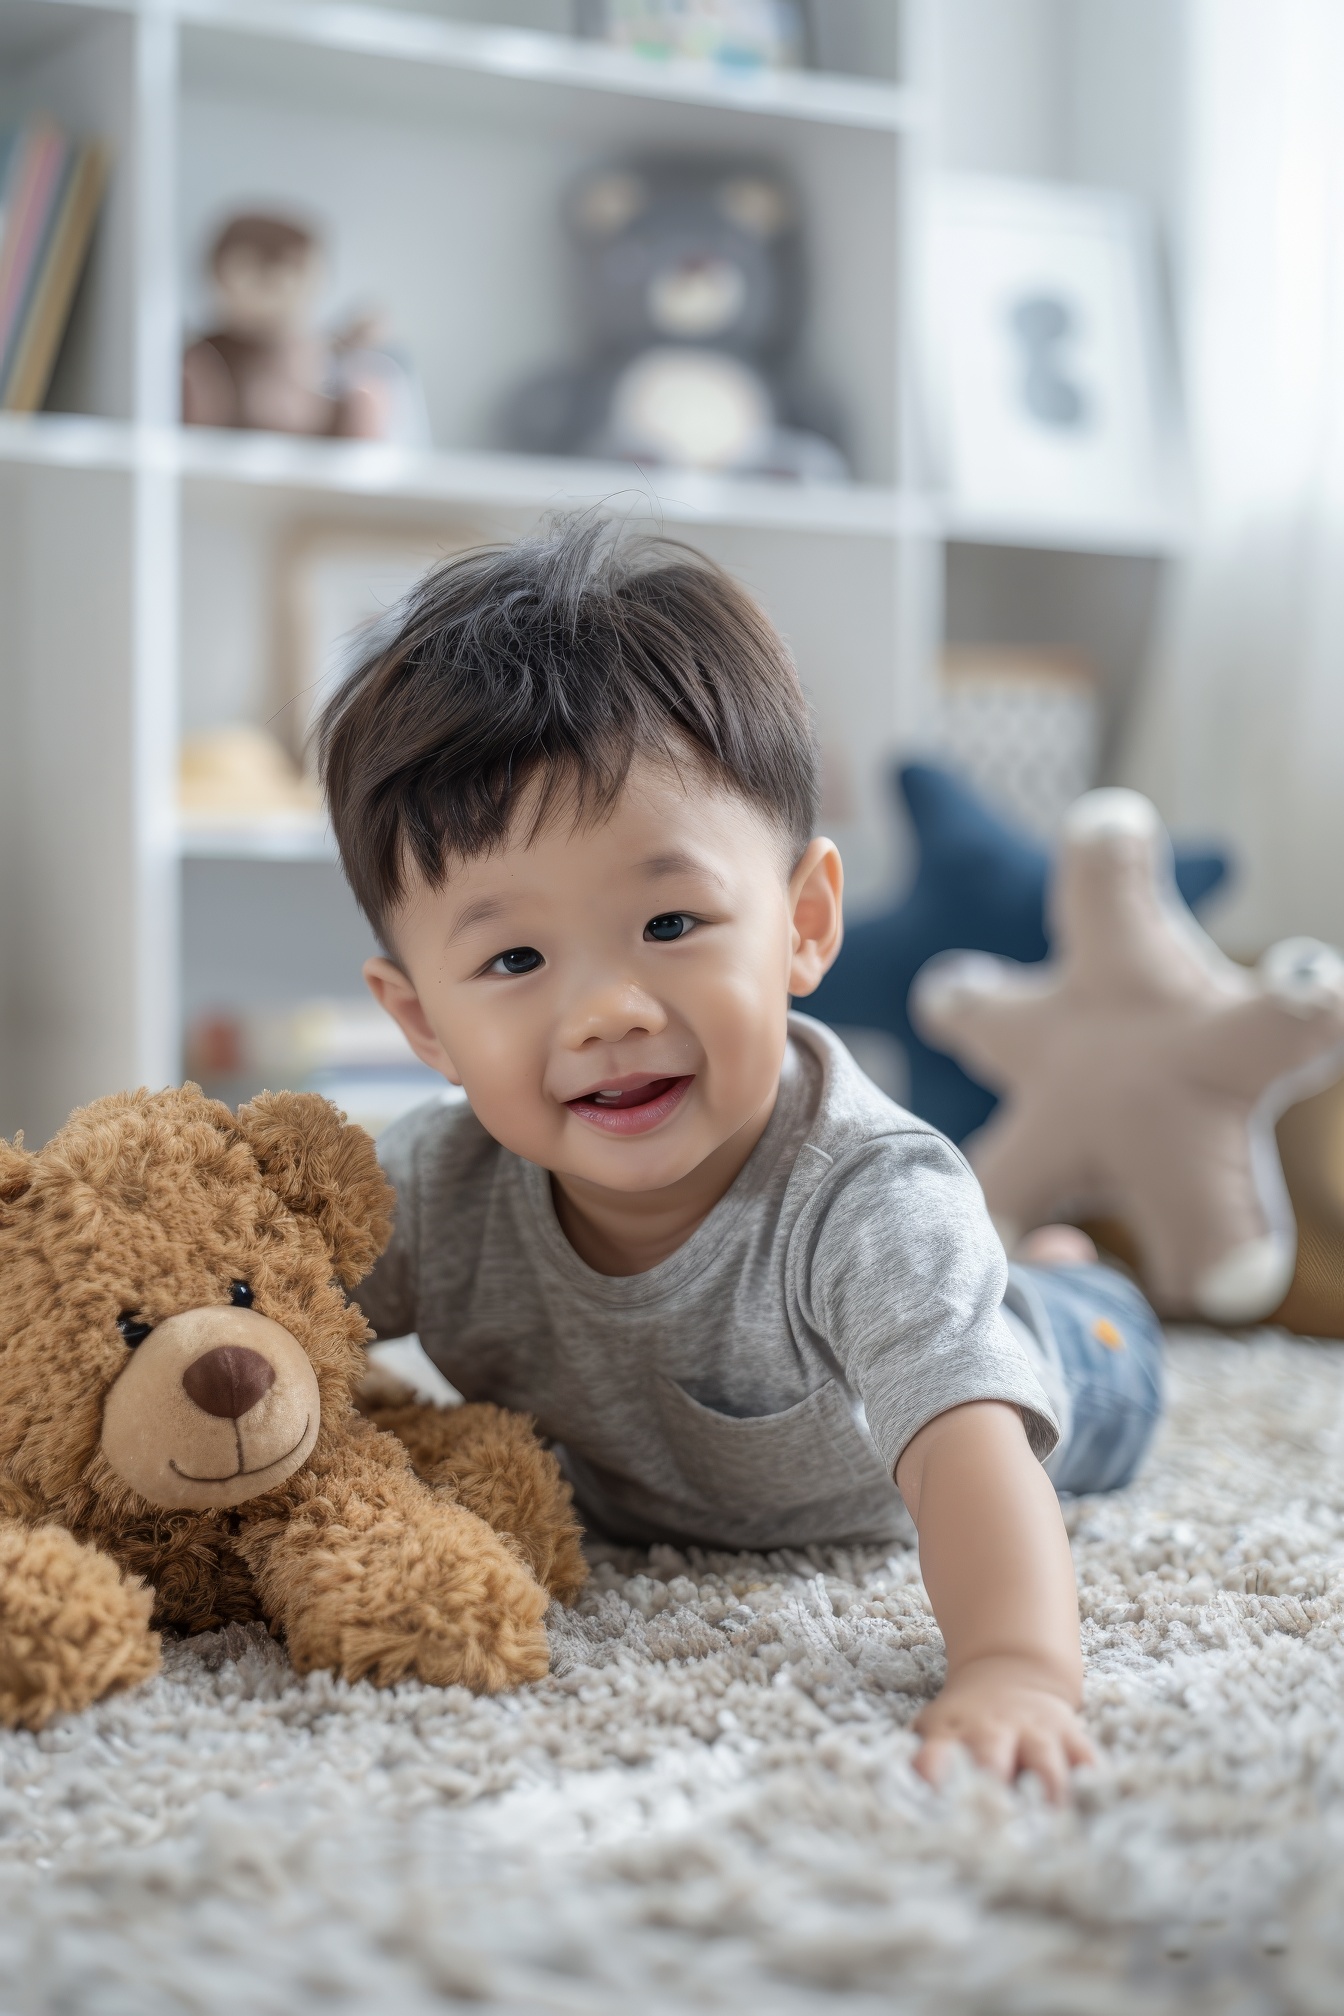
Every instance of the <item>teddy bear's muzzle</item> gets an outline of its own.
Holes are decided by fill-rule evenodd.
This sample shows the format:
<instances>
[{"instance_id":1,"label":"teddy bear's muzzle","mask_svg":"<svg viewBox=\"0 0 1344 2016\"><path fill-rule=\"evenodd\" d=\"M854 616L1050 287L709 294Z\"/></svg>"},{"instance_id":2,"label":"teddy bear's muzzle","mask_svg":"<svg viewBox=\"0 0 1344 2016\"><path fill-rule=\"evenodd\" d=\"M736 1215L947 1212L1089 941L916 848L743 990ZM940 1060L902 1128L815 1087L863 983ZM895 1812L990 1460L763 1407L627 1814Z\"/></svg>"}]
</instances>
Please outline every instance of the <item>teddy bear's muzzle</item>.
<instances>
[{"instance_id":1,"label":"teddy bear's muzzle","mask_svg":"<svg viewBox=\"0 0 1344 2016\"><path fill-rule=\"evenodd\" d=\"M187 1310L157 1325L132 1354L105 1401L101 1449L112 1470L145 1500L168 1509L208 1509L235 1506L278 1486L306 1460L316 1440L320 1419L318 1384L310 1360L289 1331L254 1310L212 1307Z\"/></svg>"}]
</instances>

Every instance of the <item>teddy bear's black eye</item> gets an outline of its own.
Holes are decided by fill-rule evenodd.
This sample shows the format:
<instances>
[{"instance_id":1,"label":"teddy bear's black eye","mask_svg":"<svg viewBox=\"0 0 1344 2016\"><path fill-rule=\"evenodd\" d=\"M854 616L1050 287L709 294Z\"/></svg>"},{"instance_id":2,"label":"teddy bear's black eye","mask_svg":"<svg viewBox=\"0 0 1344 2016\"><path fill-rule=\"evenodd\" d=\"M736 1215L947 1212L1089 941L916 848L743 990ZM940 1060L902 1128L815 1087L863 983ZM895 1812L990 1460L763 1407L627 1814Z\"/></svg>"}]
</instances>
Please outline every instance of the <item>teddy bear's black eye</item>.
<instances>
[{"instance_id":1,"label":"teddy bear's black eye","mask_svg":"<svg viewBox=\"0 0 1344 2016\"><path fill-rule=\"evenodd\" d=\"M231 1283L230 1298L233 1306L246 1309L253 1305L254 1297L253 1292L249 1285L240 1280L236 1280Z\"/></svg>"},{"instance_id":2,"label":"teddy bear's black eye","mask_svg":"<svg viewBox=\"0 0 1344 2016\"><path fill-rule=\"evenodd\" d=\"M132 1312L124 1312L117 1318L117 1327L125 1342L131 1348L138 1346L150 1333L153 1326L136 1318Z\"/></svg>"}]
</instances>

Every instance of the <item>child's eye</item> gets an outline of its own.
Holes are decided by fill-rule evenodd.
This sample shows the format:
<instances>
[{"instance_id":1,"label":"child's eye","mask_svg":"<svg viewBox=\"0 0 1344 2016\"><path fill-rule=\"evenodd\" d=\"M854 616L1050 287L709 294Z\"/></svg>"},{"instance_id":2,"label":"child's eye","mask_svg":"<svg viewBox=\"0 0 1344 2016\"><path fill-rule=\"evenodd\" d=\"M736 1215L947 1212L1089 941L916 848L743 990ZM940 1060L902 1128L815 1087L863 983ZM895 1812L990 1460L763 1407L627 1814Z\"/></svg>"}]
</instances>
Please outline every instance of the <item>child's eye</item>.
<instances>
[{"instance_id":1,"label":"child's eye","mask_svg":"<svg viewBox=\"0 0 1344 2016\"><path fill-rule=\"evenodd\" d=\"M663 913L651 919L645 927L644 935L646 939L658 942L671 942L684 936L694 929L696 920L685 913Z\"/></svg>"},{"instance_id":2,"label":"child's eye","mask_svg":"<svg viewBox=\"0 0 1344 2016\"><path fill-rule=\"evenodd\" d=\"M531 947L517 947L504 952L496 957L486 971L516 976L530 973L544 964L541 954Z\"/></svg>"}]
</instances>

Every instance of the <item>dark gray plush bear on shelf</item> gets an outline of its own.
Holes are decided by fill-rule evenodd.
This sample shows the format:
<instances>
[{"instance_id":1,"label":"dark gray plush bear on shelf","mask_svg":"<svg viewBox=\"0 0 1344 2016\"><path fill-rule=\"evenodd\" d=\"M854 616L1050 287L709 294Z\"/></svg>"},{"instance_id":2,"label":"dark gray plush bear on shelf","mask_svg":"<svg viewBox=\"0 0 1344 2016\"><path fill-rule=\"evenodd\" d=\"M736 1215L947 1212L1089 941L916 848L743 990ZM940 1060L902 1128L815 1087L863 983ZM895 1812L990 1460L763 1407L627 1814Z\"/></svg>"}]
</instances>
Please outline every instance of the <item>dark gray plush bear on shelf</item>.
<instances>
[{"instance_id":1,"label":"dark gray plush bear on shelf","mask_svg":"<svg viewBox=\"0 0 1344 2016\"><path fill-rule=\"evenodd\" d=\"M580 301L592 334L594 362L549 373L514 394L505 414L508 444L525 452L579 455L744 474L837 482L849 476L830 419L789 368L804 305L797 207L789 187L773 170L755 165L656 161L593 170L570 194L566 218L577 248Z\"/></svg>"}]
</instances>

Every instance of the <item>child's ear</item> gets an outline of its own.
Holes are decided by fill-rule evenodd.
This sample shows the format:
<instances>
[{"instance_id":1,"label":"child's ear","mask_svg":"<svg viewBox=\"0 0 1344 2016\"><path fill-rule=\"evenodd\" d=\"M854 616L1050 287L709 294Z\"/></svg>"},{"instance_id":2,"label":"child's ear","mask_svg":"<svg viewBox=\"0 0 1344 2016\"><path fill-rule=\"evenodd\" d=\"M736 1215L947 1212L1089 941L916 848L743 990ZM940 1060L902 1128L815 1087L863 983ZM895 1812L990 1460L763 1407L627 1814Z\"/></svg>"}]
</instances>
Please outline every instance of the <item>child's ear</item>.
<instances>
[{"instance_id":1,"label":"child's ear","mask_svg":"<svg viewBox=\"0 0 1344 2016\"><path fill-rule=\"evenodd\" d=\"M832 841L819 837L811 841L789 881L789 892L793 929L793 945L788 992L794 996L806 996L815 990L839 953L843 936L842 904L843 870L838 850Z\"/></svg>"},{"instance_id":2,"label":"child's ear","mask_svg":"<svg viewBox=\"0 0 1344 2016\"><path fill-rule=\"evenodd\" d=\"M413 983L404 971L388 958L378 955L367 960L362 969L365 982L381 1007L395 1020L418 1058L453 1084L461 1085L461 1077L430 1025Z\"/></svg>"}]
</instances>

